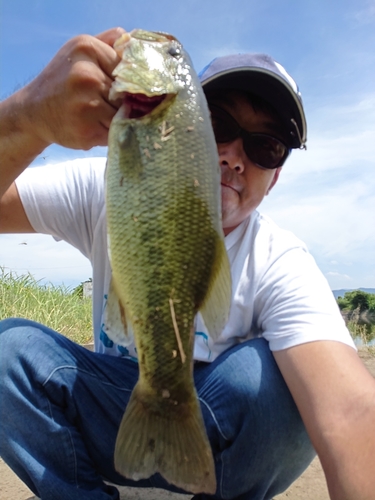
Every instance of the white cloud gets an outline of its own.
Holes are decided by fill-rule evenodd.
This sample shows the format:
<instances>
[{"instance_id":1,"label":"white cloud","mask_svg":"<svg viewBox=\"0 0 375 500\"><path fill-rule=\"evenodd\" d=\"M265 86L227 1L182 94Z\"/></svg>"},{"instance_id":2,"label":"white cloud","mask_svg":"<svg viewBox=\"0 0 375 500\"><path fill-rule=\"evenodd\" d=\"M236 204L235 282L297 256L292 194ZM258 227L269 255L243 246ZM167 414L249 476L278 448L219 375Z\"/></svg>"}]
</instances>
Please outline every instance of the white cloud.
<instances>
[{"instance_id":1,"label":"white cloud","mask_svg":"<svg viewBox=\"0 0 375 500\"><path fill-rule=\"evenodd\" d=\"M289 182L289 177L304 176L313 172L320 172L324 174L332 170L342 169L348 166L352 168L352 172L361 174L361 170L368 168L367 172L363 170L363 175L370 175L373 171L375 160L374 150L375 138L375 93L349 105L336 107L330 106L322 107L306 113L308 118L308 134L307 151L293 152L283 173L281 181Z\"/></svg>"},{"instance_id":2,"label":"white cloud","mask_svg":"<svg viewBox=\"0 0 375 500\"><path fill-rule=\"evenodd\" d=\"M79 150L79 151L70 149L54 144L44 150L41 155L37 156L34 161L30 165L31 167L52 165L78 158L99 157L107 157L107 147L98 146L94 147L87 151Z\"/></svg>"},{"instance_id":3,"label":"white cloud","mask_svg":"<svg viewBox=\"0 0 375 500\"><path fill-rule=\"evenodd\" d=\"M367 5L362 9L357 11L355 15L354 16L355 21L360 25L363 25L370 24L375 21L375 4L374 0L368 0Z\"/></svg>"},{"instance_id":4,"label":"white cloud","mask_svg":"<svg viewBox=\"0 0 375 500\"><path fill-rule=\"evenodd\" d=\"M326 272L325 275L329 283L332 290L336 290L344 288L345 289L357 288L360 286L355 284L354 280L348 275L334 272Z\"/></svg>"},{"instance_id":5,"label":"white cloud","mask_svg":"<svg viewBox=\"0 0 375 500\"><path fill-rule=\"evenodd\" d=\"M270 208L273 216L289 226L293 224L293 230L309 244L317 247L332 259L335 254L348 254L359 249L365 244L375 245L375 232L370 220L371 214L375 213L375 203L373 195L375 187L375 182L366 182L361 179L351 182L346 182L336 185L326 176L329 186L319 189L321 185L320 178L315 184L316 192L309 194L297 190L292 194L293 185L288 188L284 186L282 192L274 199ZM307 180L310 184L309 191L311 191L313 180Z\"/></svg>"},{"instance_id":6,"label":"white cloud","mask_svg":"<svg viewBox=\"0 0 375 500\"><path fill-rule=\"evenodd\" d=\"M86 280L92 276L91 265L89 261L76 249L64 242L56 242L51 236L35 234L14 234L9 235L0 235L0 267L5 268L5 272L13 272L19 275L23 275L29 272L33 275L35 279L44 283L50 282L54 284L63 284L69 287L73 287Z\"/></svg>"},{"instance_id":7,"label":"white cloud","mask_svg":"<svg viewBox=\"0 0 375 500\"><path fill-rule=\"evenodd\" d=\"M335 272L329 272L325 274L327 275L326 276L334 277L338 277L348 280L352 279L347 275L346 274L342 274Z\"/></svg>"},{"instance_id":8,"label":"white cloud","mask_svg":"<svg viewBox=\"0 0 375 500\"><path fill-rule=\"evenodd\" d=\"M363 286L373 286L375 281L375 270L372 265L375 252L375 234L373 220L375 209L375 156L373 150L375 142L375 95L370 95L350 105L337 107L330 106L314 110L310 126L308 148L306 152L295 151L284 167L279 182L260 208L268 214L281 226L291 230L306 243L325 274L332 288L340 288L349 284L354 287ZM336 269L332 271L333 260Z\"/></svg>"}]
</instances>

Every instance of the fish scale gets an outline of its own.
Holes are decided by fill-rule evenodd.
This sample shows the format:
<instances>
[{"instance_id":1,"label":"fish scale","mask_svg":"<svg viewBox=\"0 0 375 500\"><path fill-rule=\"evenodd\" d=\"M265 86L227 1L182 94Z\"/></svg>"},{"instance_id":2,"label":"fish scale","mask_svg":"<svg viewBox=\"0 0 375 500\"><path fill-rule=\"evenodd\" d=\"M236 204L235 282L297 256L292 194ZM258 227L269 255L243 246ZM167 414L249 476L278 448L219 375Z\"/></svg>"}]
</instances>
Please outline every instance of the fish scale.
<instances>
[{"instance_id":1,"label":"fish scale","mask_svg":"<svg viewBox=\"0 0 375 500\"><path fill-rule=\"evenodd\" d=\"M128 118L126 102L113 119L110 129L106 183L106 203L112 277L107 307L106 332L113 340L127 345L134 339L139 361L139 379L133 391L118 432L115 451L115 468L124 476L137 480L159 473L169 482L187 491L212 493L216 491L215 467L193 381L194 317L200 312L213 340L219 336L228 317L231 297L230 272L221 225L220 192L220 176L217 149L210 123L209 113L202 89L188 57L177 40L169 35L136 30L115 45L123 60L113 73L116 77L112 98L129 92L167 96L162 102L147 115L137 118ZM158 74L154 64L163 60ZM146 73L151 64L152 78Z\"/></svg>"}]
</instances>

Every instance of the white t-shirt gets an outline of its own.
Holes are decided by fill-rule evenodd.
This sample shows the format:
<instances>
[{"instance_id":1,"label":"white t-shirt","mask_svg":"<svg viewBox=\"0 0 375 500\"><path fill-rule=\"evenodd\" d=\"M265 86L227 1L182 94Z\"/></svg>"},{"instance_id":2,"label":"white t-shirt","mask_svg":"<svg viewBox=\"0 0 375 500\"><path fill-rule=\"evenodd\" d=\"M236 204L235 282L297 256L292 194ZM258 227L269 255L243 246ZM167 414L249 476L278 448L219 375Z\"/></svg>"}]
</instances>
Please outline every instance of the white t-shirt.
<instances>
[{"instance_id":1,"label":"white t-shirt","mask_svg":"<svg viewBox=\"0 0 375 500\"><path fill-rule=\"evenodd\" d=\"M271 350L276 351L307 342L322 340L339 341L354 347L353 341L346 327L327 282L304 244L290 232L281 229L267 217L256 211L225 238L232 274L232 303L228 322L219 338L214 341L210 336L199 313L195 322L195 347L194 356L196 360L211 361L231 346L249 339L262 336L268 341ZM53 166L28 169L17 179L18 190L29 221L35 230L66 241L78 249L91 261L93 268L93 318L95 351L112 355L137 357L133 345L126 348L114 344L105 333L104 312L111 275L111 270L108 256L104 194L104 182L105 158L92 158L72 161Z\"/></svg>"}]
</instances>

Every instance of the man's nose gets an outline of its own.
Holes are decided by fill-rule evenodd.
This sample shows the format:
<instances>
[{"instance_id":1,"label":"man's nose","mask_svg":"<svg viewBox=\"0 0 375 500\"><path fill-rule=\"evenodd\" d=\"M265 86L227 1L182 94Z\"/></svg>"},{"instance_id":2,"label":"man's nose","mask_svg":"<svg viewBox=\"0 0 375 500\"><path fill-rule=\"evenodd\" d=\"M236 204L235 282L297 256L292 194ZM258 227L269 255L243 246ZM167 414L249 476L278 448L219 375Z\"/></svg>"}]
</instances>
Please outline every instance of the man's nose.
<instances>
[{"instance_id":1,"label":"man's nose","mask_svg":"<svg viewBox=\"0 0 375 500\"><path fill-rule=\"evenodd\" d=\"M241 138L238 138L233 141L229 143L222 144L218 144L218 148L220 163L220 165L228 168L235 171L240 174L244 171L247 159L246 153L244 152L242 140Z\"/></svg>"}]
</instances>

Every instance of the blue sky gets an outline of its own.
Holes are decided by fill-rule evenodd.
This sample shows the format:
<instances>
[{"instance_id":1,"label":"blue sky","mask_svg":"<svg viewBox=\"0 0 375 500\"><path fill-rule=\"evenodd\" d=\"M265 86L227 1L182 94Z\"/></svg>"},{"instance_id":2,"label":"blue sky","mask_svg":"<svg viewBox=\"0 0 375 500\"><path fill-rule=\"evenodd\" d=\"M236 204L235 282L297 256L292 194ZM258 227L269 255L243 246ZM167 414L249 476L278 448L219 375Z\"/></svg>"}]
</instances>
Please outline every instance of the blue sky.
<instances>
[{"instance_id":1,"label":"blue sky","mask_svg":"<svg viewBox=\"0 0 375 500\"><path fill-rule=\"evenodd\" d=\"M36 76L68 39L80 33L95 34L114 26L122 26L126 29L140 28L169 32L179 38L189 53L197 71L217 55L244 52L264 52L270 54L288 70L297 82L302 93L308 124L308 151L294 151L284 168L278 184L261 206L261 211L271 216L280 226L289 229L306 242L332 288L375 287L375 156L373 151L375 141L375 0L204 0L137 0L65 0L61 2L50 0L8 0L0 3L0 99L4 98ZM51 237L38 235L0 235L0 266L19 273L31 272L37 279L73 286L91 277L90 263L74 249L63 243L56 243ZM95 148L88 152L78 152L52 146L33 165L47 164L82 156L106 156L106 148Z\"/></svg>"}]
</instances>

